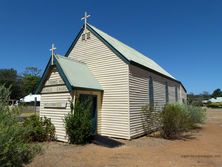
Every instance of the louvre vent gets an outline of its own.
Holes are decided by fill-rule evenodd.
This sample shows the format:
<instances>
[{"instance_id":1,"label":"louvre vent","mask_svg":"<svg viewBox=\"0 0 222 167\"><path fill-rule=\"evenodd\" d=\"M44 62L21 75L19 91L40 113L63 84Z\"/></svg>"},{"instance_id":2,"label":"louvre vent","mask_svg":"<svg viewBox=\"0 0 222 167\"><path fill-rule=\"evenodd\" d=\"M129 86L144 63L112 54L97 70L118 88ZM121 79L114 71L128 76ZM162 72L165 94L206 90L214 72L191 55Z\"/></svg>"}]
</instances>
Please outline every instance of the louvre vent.
<instances>
[{"instance_id":1,"label":"louvre vent","mask_svg":"<svg viewBox=\"0 0 222 167\"><path fill-rule=\"evenodd\" d=\"M82 34L82 41L85 40L86 40L85 35L87 34Z\"/></svg>"},{"instance_id":2,"label":"louvre vent","mask_svg":"<svg viewBox=\"0 0 222 167\"><path fill-rule=\"evenodd\" d=\"M89 39L90 39L90 32L89 32L82 34L82 41Z\"/></svg>"},{"instance_id":3,"label":"louvre vent","mask_svg":"<svg viewBox=\"0 0 222 167\"><path fill-rule=\"evenodd\" d=\"M90 39L90 32L86 33L87 35L87 39Z\"/></svg>"}]
</instances>

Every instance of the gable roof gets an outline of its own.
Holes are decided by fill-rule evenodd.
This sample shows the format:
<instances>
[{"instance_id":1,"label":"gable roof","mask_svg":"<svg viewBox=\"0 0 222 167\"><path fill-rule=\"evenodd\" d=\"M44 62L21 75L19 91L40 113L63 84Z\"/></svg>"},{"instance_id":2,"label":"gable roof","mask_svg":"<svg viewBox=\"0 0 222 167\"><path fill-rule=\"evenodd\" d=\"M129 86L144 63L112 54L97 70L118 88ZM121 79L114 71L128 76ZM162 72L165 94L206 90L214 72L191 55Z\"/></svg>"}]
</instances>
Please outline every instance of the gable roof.
<instances>
[{"instance_id":1,"label":"gable roof","mask_svg":"<svg viewBox=\"0 0 222 167\"><path fill-rule=\"evenodd\" d=\"M92 29L113 47L123 55L128 61L132 61L149 68L167 76L171 78L175 79L175 78L160 66L154 61L141 53L138 51L130 47L118 40L95 27L89 24L87 25Z\"/></svg>"},{"instance_id":2,"label":"gable roof","mask_svg":"<svg viewBox=\"0 0 222 167\"><path fill-rule=\"evenodd\" d=\"M138 51L130 47L123 43L118 40L95 27L94 26L87 23L87 29L95 35L108 47L115 53L124 61L130 64L132 64L149 70L153 72L163 76L174 81L175 81L181 85L185 91L186 93L186 90L182 83L178 80L176 79L159 65L154 61L141 53ZM84 29L84 27L82 27L80 31L72 43L65 55L67 58L68 56L74 47L82 33Z\"/></svg>"},{"instance_id":3,"label":"gable roof","mask_svg":"<svg viewBox=\"0 0 222 167\"><path fill-rule=\"evenodd\" d=\"M55 55L53 61L54 59L54 64L61 77L63 80L69 91L71 91L77 88L80 89L98 90L102 90L102 88L98 81L95 79L93 75L88 68L86 64L60 55ZM36 93L40 93L41 90L45 82L47 75L53 67L50 63L51 61L51 57L49 61L49 62L40 81L40 82L36 91Z\"/></svg>"}]
</instances>

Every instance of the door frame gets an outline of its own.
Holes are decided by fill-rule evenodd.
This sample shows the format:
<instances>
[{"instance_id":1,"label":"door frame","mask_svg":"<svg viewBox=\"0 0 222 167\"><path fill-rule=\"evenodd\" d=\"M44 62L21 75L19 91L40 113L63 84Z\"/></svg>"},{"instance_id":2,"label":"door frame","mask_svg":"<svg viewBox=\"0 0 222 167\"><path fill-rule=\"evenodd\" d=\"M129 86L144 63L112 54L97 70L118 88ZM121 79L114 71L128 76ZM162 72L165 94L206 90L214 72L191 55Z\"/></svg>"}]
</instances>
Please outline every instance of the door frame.
<instances>
[{"instance_id":1,"label":"door frame","mask_svg":"<svg viewBox=\"0 0 222 167\"><path fill-rule=\"evenodd\" d=\"M98 91L82 90L78 90L74 91L74 99L78 99L79 95L81 94L92 95L96 95L97 97L97 104L96 109L97 107L96 114L96 134L101 134L101 115L102 99L102 91Z\"/></svg>"}]
</instances>

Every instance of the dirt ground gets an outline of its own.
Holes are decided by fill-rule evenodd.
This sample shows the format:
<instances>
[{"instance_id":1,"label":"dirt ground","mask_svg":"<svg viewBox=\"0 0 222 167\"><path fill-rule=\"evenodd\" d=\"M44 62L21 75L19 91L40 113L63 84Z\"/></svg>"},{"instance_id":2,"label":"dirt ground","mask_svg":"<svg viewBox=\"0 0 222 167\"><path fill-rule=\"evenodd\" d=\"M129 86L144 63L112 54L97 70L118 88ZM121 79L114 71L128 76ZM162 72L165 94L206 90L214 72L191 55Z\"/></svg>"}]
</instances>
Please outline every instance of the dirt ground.
<instances>
[{"instance_id":1,"label":"dirt ground","mask_svg":"<svg viewBox=\"0 0 222 167\"><path fill-rule=\"evenodd\" d=\"M32 163L27 166L30 167L126 167L178 167L222 167L222 110L211 109L207 111L207 122L200 128L188 133L184 139L176 140L167 140L159 138L149 137L143 137L129 141L123 140L118 140L124 144L118 147L110 148L94 144L90 144L83 146L70 145L65 143L57 142L45 143L44 146L45 151L34 159Z\"/></svg>"}]
</instances>

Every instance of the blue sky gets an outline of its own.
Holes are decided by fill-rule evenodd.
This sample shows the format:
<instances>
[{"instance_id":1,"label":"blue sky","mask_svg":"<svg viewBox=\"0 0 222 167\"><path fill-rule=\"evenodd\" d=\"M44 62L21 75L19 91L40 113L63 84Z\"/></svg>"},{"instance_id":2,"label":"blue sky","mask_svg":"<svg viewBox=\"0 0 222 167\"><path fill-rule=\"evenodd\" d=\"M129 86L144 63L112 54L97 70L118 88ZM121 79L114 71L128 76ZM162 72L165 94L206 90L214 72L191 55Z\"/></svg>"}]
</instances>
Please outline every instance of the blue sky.
<instances>
[{"instance_id":1,"label":"blue sky","mask_svg":"<svg viewBox=\"0 0 222 167\"><path fill-rule=\"evenodd\" d=\"M92 0L10 0L0 0L0 68L14 68L20 73L28 66L34 66L44 70L50 55L49 49L53 41L57 48L56 53L64 55L71 44L83 23L80 19L86 10L92 15L88 22L93 25L141 52L154 60L179 80L182 81L188 92L200 93L204 91L212 92L215 88L222 88L222 0L216 0L139 0L129 1L111 0L107 1L103 0L100 1Z\"/></svg>"}]
</instances>

